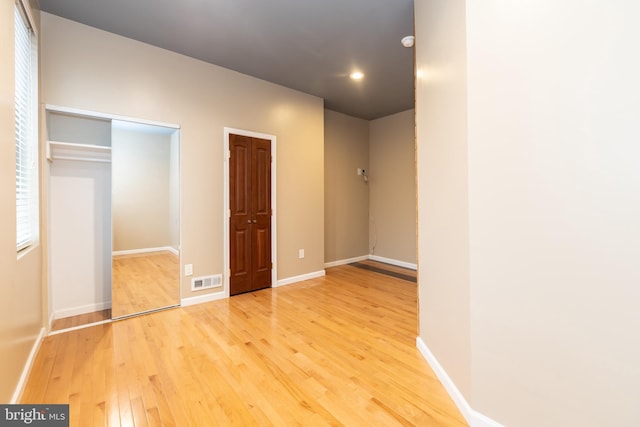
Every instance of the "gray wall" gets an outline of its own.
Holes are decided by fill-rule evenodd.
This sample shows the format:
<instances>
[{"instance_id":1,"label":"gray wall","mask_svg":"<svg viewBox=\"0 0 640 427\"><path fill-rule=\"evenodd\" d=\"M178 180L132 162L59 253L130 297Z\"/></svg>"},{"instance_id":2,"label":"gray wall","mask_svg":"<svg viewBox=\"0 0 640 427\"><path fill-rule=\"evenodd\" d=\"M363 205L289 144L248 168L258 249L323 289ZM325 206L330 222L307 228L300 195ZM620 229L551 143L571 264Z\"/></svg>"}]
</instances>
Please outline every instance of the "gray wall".
<instances>
[{"instance_id":1,"label":"gray wall","mask_svg":"<svg viewBox=\"0 0 640 427\"><path fill-rule=\"evenodd\" d=\"M368 121L325 109L325 136L324 147L325 153L325 263L368 255L369 207L369 188L361 176L356 175L357 168L369 169L369 136Z\"/></svg>"},{"instance_id":2,"label":"gray wall","mask_svg":"<svg viewBox=\"0 0 640 427\"><path fill-rule=\"evenodd\" d=\"M369 208L370 220L369 246L371 254L416 265L416 183L415 160L415 110L410 110L371 121L369 125L369 174L370 201Z\"/></svg>"}]
</instances>

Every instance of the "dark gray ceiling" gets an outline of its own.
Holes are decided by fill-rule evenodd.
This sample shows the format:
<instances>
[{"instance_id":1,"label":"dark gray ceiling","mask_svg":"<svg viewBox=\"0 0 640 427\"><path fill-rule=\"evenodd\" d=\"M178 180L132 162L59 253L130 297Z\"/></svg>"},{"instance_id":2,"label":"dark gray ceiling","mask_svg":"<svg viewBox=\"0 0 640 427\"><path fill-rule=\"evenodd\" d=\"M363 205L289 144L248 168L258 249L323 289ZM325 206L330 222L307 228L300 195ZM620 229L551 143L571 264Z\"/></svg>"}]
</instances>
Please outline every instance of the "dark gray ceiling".
<instances>
[{"instance_id":1,"label":"dark gray ceiling","mask_svg":"<svg viewBox=\"0 0 640 427\"><path fill-rule=\"evenodd\" d=\"M324 98L326 108L365 119L374 119L412 108L414 104L413 63L413 49L404 48L400 42L402 37L413 34L413 0L40 0L41 10L130 38L186 55L281 85ZM365 78L358 83L347 77L355 68L365 73Z\"/></svg>"}]
</instances>

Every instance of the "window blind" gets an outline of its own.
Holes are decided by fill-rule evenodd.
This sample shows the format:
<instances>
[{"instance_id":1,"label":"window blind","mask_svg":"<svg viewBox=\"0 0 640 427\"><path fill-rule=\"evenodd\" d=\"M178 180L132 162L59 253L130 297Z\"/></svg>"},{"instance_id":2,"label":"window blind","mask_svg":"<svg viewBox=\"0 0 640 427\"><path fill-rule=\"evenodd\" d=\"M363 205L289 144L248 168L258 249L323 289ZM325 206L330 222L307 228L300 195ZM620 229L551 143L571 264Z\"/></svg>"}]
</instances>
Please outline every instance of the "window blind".
<instances>
[{"instance_id":1,"label":"window blind","mask_svg":"<svg viewBox=\"0 0 640 427\"><path fill-rule=\"evenodd\" d=\"M15 10L15 121L16 143L16 203L17 251L21 250L36 242L38 238L38 196L37 165L37 55L36 38L28 19L20 4L16 3Z\"/></svg>"}]
</instances>

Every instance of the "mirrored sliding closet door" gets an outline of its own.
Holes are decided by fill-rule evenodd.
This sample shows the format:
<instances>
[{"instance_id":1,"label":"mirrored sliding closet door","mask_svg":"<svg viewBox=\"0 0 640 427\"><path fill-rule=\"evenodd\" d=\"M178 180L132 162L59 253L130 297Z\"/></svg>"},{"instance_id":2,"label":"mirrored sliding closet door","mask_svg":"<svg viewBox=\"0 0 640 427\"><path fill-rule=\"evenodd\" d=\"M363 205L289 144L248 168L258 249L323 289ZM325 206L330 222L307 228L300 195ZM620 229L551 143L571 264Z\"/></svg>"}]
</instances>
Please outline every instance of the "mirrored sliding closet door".
<instances>
[{"instance_id":1,"label":"mirrored sliding closet door","mask_svg":"<svg viewBox=\"0 0 640 427\"><path fill-rule=\"evenodd\" d=\"M52 321L52 330L64 329L180 305L180 173L179 169L180 137L179 126L142 121L64 107L46 106L47 150L49 190L48 203L49 310Z\"/></svg>"},{"instance_id":2,"label":"mirrored sliding closet door","mask_svg":"<svg viewBox=\"0 0 640 427\"><path fill-rule=\"evenodd\" d=\"M171 128L114 120L112 124L112 249L112 315L114 319L173 306L180 305L179 164L179 130Z\"/></svg>"}]
</instances>

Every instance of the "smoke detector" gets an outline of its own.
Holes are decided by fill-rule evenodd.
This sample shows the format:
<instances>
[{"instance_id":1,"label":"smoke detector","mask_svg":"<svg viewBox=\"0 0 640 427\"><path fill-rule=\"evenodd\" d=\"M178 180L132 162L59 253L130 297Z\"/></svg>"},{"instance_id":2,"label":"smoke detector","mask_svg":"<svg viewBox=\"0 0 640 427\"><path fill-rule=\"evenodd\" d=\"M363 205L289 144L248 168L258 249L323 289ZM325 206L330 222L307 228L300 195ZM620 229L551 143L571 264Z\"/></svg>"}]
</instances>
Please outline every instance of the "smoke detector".
<instances>
[{"instance_id":1,"label":"smoke detector","mask_svg":"<svg viewBox=\"0 0 640 427\"><path fill-rule=\"evenodd\" d=\"M401 41L402 45L406 48L410 48L414 46L414 40L415 42L414 36L406 36L401 39Z\"/></svg>"}]
</instances>

